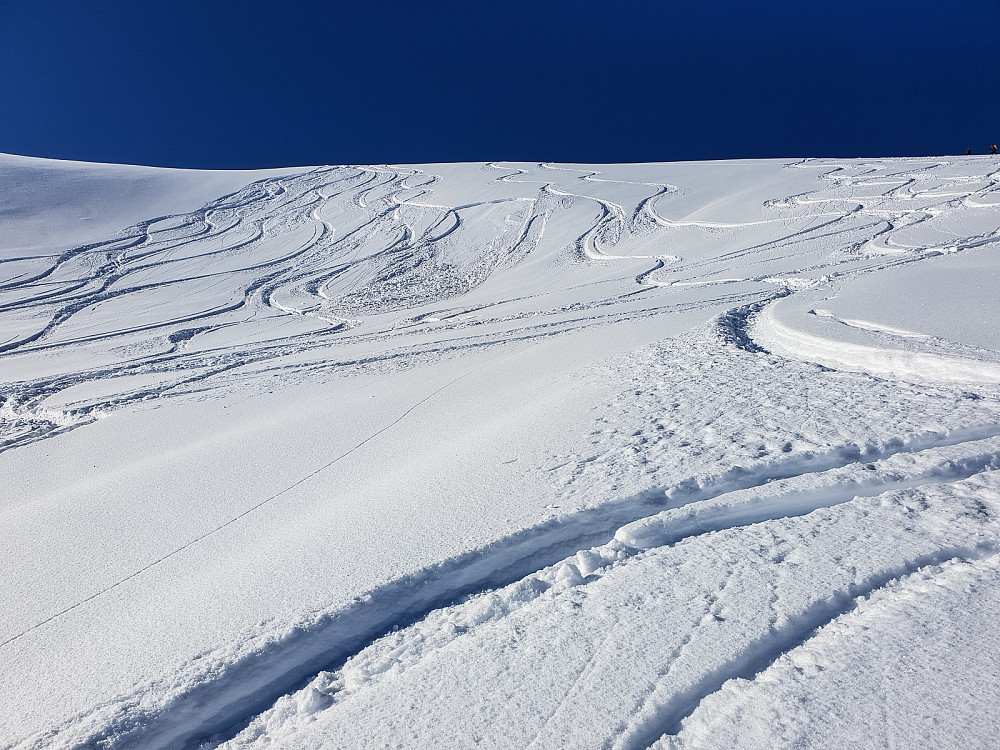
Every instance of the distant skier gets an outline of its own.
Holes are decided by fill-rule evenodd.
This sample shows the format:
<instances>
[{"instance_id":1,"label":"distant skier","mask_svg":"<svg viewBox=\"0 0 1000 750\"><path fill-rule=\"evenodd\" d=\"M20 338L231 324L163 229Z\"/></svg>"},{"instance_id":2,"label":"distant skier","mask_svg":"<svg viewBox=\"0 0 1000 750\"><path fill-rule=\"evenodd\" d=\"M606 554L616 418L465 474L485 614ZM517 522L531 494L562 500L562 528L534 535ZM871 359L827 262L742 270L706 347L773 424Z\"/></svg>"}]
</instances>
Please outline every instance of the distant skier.
<instances>
[{"instance_id":1,"label":"distant skier","mask_svg":"<svg viewBox=\"0 0 1000 750\"><path fill-rule=\"evenodd\" d=\"M991 155L997 155L997 144L996 146L995 144L990 147L990 151Z\"/></svg>"},{"instance_id":2,"label":"distant skier","mask_svg":"<svg viewBox=\"0 0 1000 750\"><path fill-rule=\"evenodd\" d=\"M967 147L966 155L972 155L972 150L970 146L968 149Z\"/></svg>"}]
</instances>

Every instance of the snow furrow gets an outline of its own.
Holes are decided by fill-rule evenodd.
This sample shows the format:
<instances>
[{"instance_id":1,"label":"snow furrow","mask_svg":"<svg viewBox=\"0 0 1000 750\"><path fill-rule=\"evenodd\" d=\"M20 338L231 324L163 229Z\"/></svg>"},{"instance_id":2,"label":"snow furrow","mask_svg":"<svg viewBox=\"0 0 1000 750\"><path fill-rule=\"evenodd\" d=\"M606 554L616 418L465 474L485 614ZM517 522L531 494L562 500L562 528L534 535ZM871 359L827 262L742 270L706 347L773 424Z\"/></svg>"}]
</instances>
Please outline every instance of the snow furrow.
<instances>
[{"instance_id":1,"label":"snow furrow","mask_svg":"<svg viewBox=\"0 0 1000 750\"><path fill-rule=\"evenodd\" d=\"M623 564L644 550L674 544L691 536L805 514L857 498L874 496L893 490L961 480L998 467L1000 428L983 428L992 437L979 441L956 435L901 441L876 455L849 446L804 464L800 461L759 469L757 473L724 477L698 491L685 488L650 493L546 524L371 592L365 601L298 631L287 640L273 643L150 716L130 715L124 724L103 729L116 738L113 747L194 747L216 733L229 736L282 695L320 671L332 668L392 629L419 621L465 597L515 597L495 612L507 614L551 589L585 584L608 567ZM101 593L105 593L162 561L158 560ZM913 473L910 457L928 467ZM665 504L673 509L651 514L650 510ZM205 537L201 537L170 554L176 554ZM515 582L513 593L503 592Z\"/></svg>"},{"instance_id":2,"label":"snow furrow","mask_svg":"<svg viewBox=\"0 0 1000 750\"><path fill-rule=\"evenodd\" d=\"M680 731L683 720L692 714L707 697L719 691L728 681L736 679L752 679L785 654L809 641L819 629L856 609L860 603L884 588L924 569L952 561L975 561L989 558L997 554L997 544L984 543L966 548L947 548L906 561L891 571L881 572L813 604L783 627L771 630L767 635L749 644L737 658L728 661L704 676L700 682L689 690L658 699L654 693L645 709L630 721L628 727L613 745L614 750L644 750Z\"/></svg>"},{"instance_id":3,"label":"snow furrow","mask_svg":"<svg viewBox=\"0 0 1000 750\"><path fill-rule=\"evenodd\" d=\"M606 574L613 574L637 555L707 533L749 526L780 518L801 516L861 497L872 497L893 491L961 481L985 471L997 470L1000 459L1000 439L953 443L951 450L930 449L902 462L890 455L867 466L853 464L817 473L803 474L699 499L689 498L682 506L621 526L607 544L581 549L554 563L550 557L562 548L556 545L524 561L545 564L529 575L506 582L502 580L470 592L456 590L440 599L449 606L429 606L425 612L407 611L396 619L393 630L415 622L410 637L403 631L393 636L392 671L395 676L469 631L508 616L544 595L548 596L575 587L584 587ZM274 728L296 716L288 706L300 706L299 718L307 720L382 676L377 666L365 667L361 657L368 645L353 653L338 654L323 670L331 670L341 661L357 662L349 672L323 672L305 688L254 720L254 725ZM661 701L650 697L653 718L639 718L626 734L623 748L644 747L664 733L688 714L678 715L673 707L693 705L693 691ZM847 598L839 593L829 602L817 604L766 642L747 650L741 660L771 649L785 650L806 622L810 632L821 623L815 618L830 614L835 607L870 591L863 582ZM703 682L714 690L721 674L729 675L738 668L729 664ZM907 563L907 570L932 564L932 556L922 556L916 564ZM878 576L879 586L899 574L895 572ZM507 569L514 574L520 566L514 564ZM448 601L461 597L463 602L453 605ZM926 467L913 474L914 464ZM939 562L954 556L950 551ZM445 624L468 623L450 628Z\"/></svg>"}]
</instances>

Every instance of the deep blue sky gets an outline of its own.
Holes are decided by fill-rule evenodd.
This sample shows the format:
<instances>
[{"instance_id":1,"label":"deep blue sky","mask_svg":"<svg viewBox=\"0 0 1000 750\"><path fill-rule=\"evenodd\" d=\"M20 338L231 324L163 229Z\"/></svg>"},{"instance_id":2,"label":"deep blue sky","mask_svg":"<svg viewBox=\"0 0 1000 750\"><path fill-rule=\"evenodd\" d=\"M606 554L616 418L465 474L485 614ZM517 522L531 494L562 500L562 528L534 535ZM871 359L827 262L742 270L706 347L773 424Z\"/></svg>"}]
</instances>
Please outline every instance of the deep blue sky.
<instances>
[{"instance_id":1,"label":"deep blue sky","mask_svg":"<svg viewBox=\"0 0 1000 750\"><path fill-rule=\"evenodd\" d=\"M255 167L315 164L484 160L647 161L750 157L922 155L982 151L1000 138L1000 8L998 0L813 0L753 2L537 0L330 2L199 0L0 0L0 152L169 166Z\"/></svg>"}]
</instances>

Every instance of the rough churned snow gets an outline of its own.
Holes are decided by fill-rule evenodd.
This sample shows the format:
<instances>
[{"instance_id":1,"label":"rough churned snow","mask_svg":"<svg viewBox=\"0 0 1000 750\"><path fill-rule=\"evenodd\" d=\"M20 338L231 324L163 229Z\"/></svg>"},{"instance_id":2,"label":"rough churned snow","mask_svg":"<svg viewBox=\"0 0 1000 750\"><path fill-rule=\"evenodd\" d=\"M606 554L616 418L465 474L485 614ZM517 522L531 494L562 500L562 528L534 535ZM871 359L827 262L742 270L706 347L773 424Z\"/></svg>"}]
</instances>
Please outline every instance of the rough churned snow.
<instances>
[{"instance_id":1,"label":"rough churned snow","mask_svg":"<svg viewBox=\"0 0 1000 750\"><path fill-rule=\"evenodd\" d=\"M1000 343L997 290L1000 244L1000 161L984 158L770 161L582 166L508 163L338 167L247 173L200 173L4 157L0 161L0 469L4 478L0 540L0 747L209 748L453 747L766 748L990 747L1000 727L1000 473Z\"/></svg>"}]
</instances>

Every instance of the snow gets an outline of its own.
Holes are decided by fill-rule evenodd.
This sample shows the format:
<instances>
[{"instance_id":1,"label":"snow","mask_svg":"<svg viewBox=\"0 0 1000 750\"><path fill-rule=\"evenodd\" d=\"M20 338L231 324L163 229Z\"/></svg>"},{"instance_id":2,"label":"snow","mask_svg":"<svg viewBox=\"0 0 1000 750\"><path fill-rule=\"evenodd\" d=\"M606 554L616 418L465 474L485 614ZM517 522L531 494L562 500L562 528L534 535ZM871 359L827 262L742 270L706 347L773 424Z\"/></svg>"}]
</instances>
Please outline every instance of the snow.
<instances>
[{"instance_id":1,"label":"snow","mask_svg":"<svg viewBox=\"0 0 1000 750\"><path fill-rule=\"evenodd\" d=\"M1000 340L996 331L995 253L1000 242L1000 163L988 157L610 165L488 164L380 165L218 173L70 163L0 156L0 469L3 473L0 606L0 746L148 748L383 747L989 747L998 728L997 599L1000 565Z\"/></svg>"},{"instance_id":2,"label":"snow","mask_svg":"<svg viewBox=\"0 0 1000 750\"><path fill-rule=\"evenodd\" d=\"M163 215L192 211L209 201L240 189L252 180L295 173L297 169L206 171L48 160L0 153L0 235L4 240L0 252L5 263L15 254L31 258L106 239L129 224Z\"/></svg>"}]
</instances>

